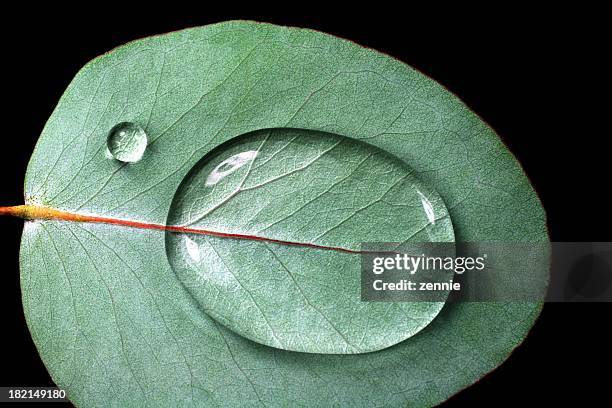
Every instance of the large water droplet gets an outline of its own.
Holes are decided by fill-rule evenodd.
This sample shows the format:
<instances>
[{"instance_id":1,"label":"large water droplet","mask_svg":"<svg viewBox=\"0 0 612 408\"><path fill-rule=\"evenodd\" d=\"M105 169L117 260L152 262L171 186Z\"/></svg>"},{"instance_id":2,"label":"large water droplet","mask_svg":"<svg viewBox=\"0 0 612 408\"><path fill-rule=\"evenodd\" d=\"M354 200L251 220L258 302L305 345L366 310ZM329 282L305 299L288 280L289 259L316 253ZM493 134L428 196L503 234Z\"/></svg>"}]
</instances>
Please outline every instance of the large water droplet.
<instances>
[{"instance_id":1,"label":"large water droplet","mask_svg":"<svg viewBox=\"0 0 612 408\"><path fill-rule=\"evenodd\" d=\"M193 167L176 192L167 220L167 225L231 234L229 238L191 232L167 232L166 248L169 261L180 280L206 312L218 321L247 338L278 348L317 353L355 353L382 349L410 337L433 320L442 307L443 302L361 302L361 256L349 251L360 251L362 242L447 242L455 240L451 220L441 197L429 186L419 180L412 169L399 159L373 146L342 136L315 131L291 129L276 129L252 132L229 141L208 154Z\"/></svg>"},{"instance_id":2,"label":"large water droplet","mask_svg":"<svg viewBox=\"0 0 612 408\"><path fill-rule=\"evenodd\" d=\"M114 159L124 162L137 162L142 158L147 146L147 136L143 128L136 124L131 122L123 122L114 126L110 131L108 135L107 142L108 151Z\"/></svg>"}]
</instances>

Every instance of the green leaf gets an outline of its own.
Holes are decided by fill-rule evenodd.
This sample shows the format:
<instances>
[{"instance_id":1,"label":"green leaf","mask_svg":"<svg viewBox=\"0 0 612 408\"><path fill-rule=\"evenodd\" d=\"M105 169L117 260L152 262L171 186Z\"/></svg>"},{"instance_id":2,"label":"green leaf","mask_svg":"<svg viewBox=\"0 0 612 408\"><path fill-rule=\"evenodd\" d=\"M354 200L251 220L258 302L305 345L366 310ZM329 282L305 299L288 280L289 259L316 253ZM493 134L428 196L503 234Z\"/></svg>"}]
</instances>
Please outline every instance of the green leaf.
<instances>
[{"instance_id":1,"label":"green leaf","mask_svg":"<svg viewBox=\"0 0 612 408\"><path fill-rule=\"evenodd\" d=\"M296 128L327 132L366 142L404 161L424 185L432 186L448 207L456 241L546 241L545 215L522 169L491 129L441 86L398 61L343 40L312 31L246 22L229 22L138 40L97 58L81 70L62 97L40 137L26 174L26 204L41 205L72 212L164 224L182 180L203 156L230 139L259 129ZM76 405L85 406L229 406L432 405L441 402L501 364L524 337L541 310L541 303L450 303L419 333L385 350L364 354L336 355L289 351L256 343L214 321L176 276L167 254L164 232L100 224L40 220L26 222L21 247L21 273L24 308L30 331L51 376ZM124 164L105 157L108 130L120 122L135 122L145 129L150 142L140 162Z\"/></svg>"}]
</instances>

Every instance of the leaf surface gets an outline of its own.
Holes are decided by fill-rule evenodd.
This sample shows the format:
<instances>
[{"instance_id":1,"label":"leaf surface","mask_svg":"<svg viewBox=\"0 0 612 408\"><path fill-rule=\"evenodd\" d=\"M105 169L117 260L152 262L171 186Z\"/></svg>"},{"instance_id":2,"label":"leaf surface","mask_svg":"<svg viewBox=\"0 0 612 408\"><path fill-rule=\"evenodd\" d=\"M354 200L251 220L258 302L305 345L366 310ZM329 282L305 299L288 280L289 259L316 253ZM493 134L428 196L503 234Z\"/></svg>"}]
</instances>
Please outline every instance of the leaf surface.
<instances>
[{"instance_id":1,"label":"leaf surface","mask_svg":"<svg viewBox=\"0 0 612 408\"><path fill-rule=\"evenodd\" d=\"M138 40L96 59L81 70L66 91L44 129L28 167L25 186L27 204L43 205L67 211L164 224L178 185L203 156L224 142L257 129L298 128L329 132L366 142L405 161L425 184L433 186L447 205L457 241L547 241L544 212L524 173L494 132L440 85L398 61L343 40L312 31L246 22L229 22ZM203 406L326 406L433 405L464 388L500 364L522 340L540 312L541 303L459 303L446 305L434 320L419 333L391 347L373 353L349 355L299 353L258 344L224 327L211 318L179 281L167 257L164 233L99 224L69 223L49 220L26 222L21 246L21 278L25 313L34 341L54 381L80 406ZM115 124L128 121L142 125L150 141L141 161L127 165L105 157L106 135Z\"/></svg>"}]
</instances>

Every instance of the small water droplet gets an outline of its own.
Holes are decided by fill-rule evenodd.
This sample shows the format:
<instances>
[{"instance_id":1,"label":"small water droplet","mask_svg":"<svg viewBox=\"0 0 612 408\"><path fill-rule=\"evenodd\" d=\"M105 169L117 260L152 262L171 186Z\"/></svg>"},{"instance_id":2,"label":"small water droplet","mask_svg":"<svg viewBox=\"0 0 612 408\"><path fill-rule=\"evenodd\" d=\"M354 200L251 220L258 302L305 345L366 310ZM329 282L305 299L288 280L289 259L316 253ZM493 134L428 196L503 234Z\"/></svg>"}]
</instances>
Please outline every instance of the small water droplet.
<instances>
[{"instance_id":1,"label":"small water droplet","mask_svg":"<svg viewBox=\"0 0 612 408\"><path fill-rule=\"evenodd\" d=\"M108 151L113 158L120 161L130 163L139 161L142 157L147 146L147 136L143 128L136 124L131 122L121 122L113 127L108 134L107 143Z\"/></svg>"}]
</instances>

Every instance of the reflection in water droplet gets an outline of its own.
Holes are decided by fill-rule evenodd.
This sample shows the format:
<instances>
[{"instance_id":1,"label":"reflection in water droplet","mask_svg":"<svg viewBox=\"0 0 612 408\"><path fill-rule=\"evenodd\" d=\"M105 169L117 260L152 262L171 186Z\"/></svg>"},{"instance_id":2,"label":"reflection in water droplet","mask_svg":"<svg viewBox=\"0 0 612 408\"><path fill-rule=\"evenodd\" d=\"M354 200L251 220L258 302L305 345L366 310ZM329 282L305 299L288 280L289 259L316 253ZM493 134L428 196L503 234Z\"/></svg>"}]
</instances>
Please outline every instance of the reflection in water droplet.
<instances>
[{"instance_id":1,"label":"reflection in water droplet","mask_svg":"<svg viewBox=\"0 0 612 408\"><path fill-rule=\"evenodd\" d=\"M199 245L192 239L188 236L186 235L184 236L185 242L185 247L190 258L197 263L200 262L201 256Z\"/></svg>"},{"instance_id":2,"label":"reflection in water droplet","mask_svg":"<svg viewBox=\"0 0 612 408\"><path fill-rule=\"evenodd\" d=\"M136 162L141 159L147 146L147 136L143 128L136 124L131 122L123 122L114 126L108 134L107 143L108 153L115 159L124 162Z\"/></svg>"},{"instance_id":3,"label":"reflection in water droplet","mask_svg":"<svg viewBox=\"0 0 612 408\"><path fill-rule=\"evenodd\" d=\"M443 201L433 189L414 176L414 171L403 161L379 148L343 136L309 130L276 129L256 131L228 141L207 154L194 166L176 191L168 214L167 225L232 234L234 238L221 238L204 234L166 232L166 253L173 270L186 289L208 314L245 337L270 346L308 352L333 353L371 351L389 346L410 336L425 327L442 307L440 302L419 302L415 313L407 303L390 312L384 302L362 302L360 296L361 261L358 253L341 252L338 248L359 251L362 242L448 242L454 239L452 223ZM386 316L380 327L365 323L379 318L374 316ZM352 322L364 322L364 330L353 330ZM324 316L326 310L345 311ZM440 279L452 278L441 273Z\"/></svg>"},{"instance_id":4,"label":"reflection in water droplet","mask_svg":"<svg viewBox=\"0 0 612 408\"><path fill-rule=\"evenodd\" d=\"M421 203L425 212L427 218L430 224L435 224L435 215L434 210L432 204L429 200L422 192L417 190L417 194L418 194L421 200Z\"/></svg>"},{"instance_id":5,"label":"reflection in water droplet","mask_svg":"<svg viewBox=\"0 0 612 408\"><path fill-rule=\"evenodd\" d=\"M210 173L207 178L205 184L208 186L214 185L227 176L246 164L254 160L257 155L257 151L251 150L253 151L247 151L236 154L218 164Z\"/></svg>"}]
</instances>

